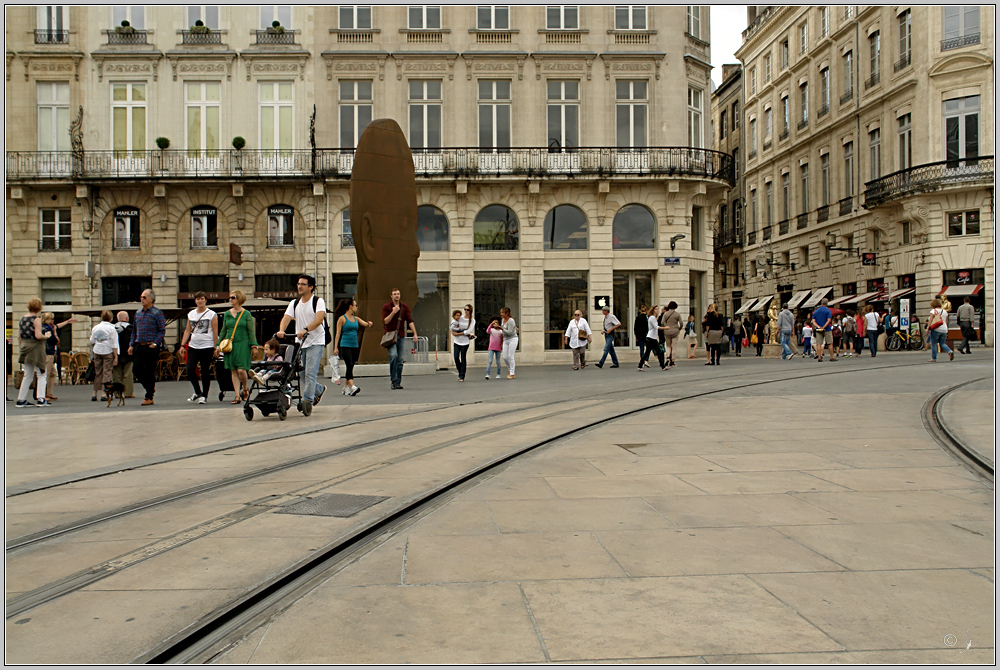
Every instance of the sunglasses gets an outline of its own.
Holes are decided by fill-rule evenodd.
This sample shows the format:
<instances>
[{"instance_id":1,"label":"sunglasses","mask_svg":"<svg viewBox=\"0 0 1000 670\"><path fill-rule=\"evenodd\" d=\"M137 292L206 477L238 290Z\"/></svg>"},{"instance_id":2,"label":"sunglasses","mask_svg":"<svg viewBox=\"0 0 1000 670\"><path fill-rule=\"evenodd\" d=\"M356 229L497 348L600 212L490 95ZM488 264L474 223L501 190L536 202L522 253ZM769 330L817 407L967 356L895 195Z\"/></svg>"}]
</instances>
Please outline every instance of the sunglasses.
<instances>
[{"instance_id":1,"label":"sunglasses","mask_svg":"<svg viewBox=\"0 0 1000 670\"><path fill-rule=\"evenodd\" d=\"M229 296L230 301L231 300L234 300L238 298L235 296Z\"/></svg>"}]
</instances>

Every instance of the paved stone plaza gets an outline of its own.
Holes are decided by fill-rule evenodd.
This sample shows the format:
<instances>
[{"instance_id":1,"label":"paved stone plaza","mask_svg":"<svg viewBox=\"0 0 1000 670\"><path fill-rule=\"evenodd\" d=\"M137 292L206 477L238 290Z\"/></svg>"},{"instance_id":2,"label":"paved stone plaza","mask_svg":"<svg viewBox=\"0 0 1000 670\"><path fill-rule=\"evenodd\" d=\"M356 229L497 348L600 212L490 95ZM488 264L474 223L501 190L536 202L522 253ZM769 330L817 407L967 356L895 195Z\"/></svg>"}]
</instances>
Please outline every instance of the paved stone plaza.
<instances>
[{"instance_id":1,"label":"paved stone plaza","mask_svg":"<svg viewBox=\"0 0 1000 670\"><path fill-rule=\"evenodd\" d=\"M628 411L634 413L547 444L448 495L368 546L213 660L226 663L516 663L571 662L792 663L994 663L994 490L940 447L921 422L924 405L937 391L974 380L944 398L942 420L963 442L994 459L993 351L978 350L972 355L931 365L921 351L825 363L728 357L719 368L684 359L671 372L635 372L634 362L618 368L519 367L516 380L485 381L475 367L462 385L451 372L404 379L405 391L389 392L387 380L361 379L362 395L346 399L333 384L311 417L244 419L239 406L187 404L187 383L159 384L155 406L118 408L90 402L88 387L59 387L54 408L6 411L7 543L77 520L280 463L354 445L353 449L24 545L7 552L7 661L13 663L125 663L139 658L164 640L330 542L377 520L402 503L521 446ZM388 499L349 518L281 514L283 503L328 493L382 496ZM39 595L47 588L66 592L48 601Z\"/></svg>"}]
</instances>

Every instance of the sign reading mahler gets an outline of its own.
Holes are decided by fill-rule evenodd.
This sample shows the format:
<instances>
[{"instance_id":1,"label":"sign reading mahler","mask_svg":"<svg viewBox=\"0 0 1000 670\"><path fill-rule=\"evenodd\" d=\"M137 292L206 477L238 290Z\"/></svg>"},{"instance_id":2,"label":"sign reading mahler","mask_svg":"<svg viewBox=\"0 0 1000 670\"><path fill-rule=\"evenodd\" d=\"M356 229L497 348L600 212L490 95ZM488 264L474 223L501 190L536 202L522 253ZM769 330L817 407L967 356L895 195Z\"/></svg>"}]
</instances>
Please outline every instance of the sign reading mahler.
<instances>
[{"instance_id":1,"label":"sign reading mahler","mask_svg":"<svg viewBox=\"0 0 1000 670\"><path fill-rule=\"evenodd\" d=\"M135 248L139 248L139 228L140 214L138 209L134 207L119 207L114 212L114 248L118 249Z\"/></svg>"},{"instance_id":2,"label":"sign reading mahler","mask_svg":"<svg viewBox=\"0 0 1000 670\"><path fill-rule=\"evenodd\" d=\"M283 246L294 246L293 227L293 207L285 205L273 205L268 208L268 246L272 247Z\"/></svg>"}]
</instances>

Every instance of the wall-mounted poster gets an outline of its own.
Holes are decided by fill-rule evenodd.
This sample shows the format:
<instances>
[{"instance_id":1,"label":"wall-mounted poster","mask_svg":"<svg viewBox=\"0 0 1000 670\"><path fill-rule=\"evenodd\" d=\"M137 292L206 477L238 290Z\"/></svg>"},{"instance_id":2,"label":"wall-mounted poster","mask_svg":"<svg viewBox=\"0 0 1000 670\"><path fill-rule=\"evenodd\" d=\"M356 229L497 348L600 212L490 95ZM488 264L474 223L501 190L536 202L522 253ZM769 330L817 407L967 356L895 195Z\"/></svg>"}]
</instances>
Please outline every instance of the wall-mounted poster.
<instances>
[{"instance_id":1,"label":"wall-mounted poster","mask_svg":"<svg viewBox=\"0 0 1000 670\"><path fill-rule=\"evenodd\" d=\"M293 226L294 212L292 207L285 205L276 205L268 207L268 247L277 247L294 246Z\"/></svg>"},{"instance_id":2,"label":"wall-mounted poster","mask_svg":"<svg viewBox=\"0 0 1000 670\"><path fill-rule=\"evenodd\" d=\"M213 248L217 247L217 208L209 206L198 206L191 209L191 227L192 240L191 244L192 248Z\"/></svg>"},{"instance_id":3,"label":"wall-mounted poster","mask_svg":"<svg viewBox=\"0 0 1000 670\"><path fill-rule=\"evenodd\" d=\"M113 221L113 244L115 249L122 249L139 248L140 244L139 228L140 216L139 210L134 207L120 207L114 210Z\"/></svg>"}]
</instances>

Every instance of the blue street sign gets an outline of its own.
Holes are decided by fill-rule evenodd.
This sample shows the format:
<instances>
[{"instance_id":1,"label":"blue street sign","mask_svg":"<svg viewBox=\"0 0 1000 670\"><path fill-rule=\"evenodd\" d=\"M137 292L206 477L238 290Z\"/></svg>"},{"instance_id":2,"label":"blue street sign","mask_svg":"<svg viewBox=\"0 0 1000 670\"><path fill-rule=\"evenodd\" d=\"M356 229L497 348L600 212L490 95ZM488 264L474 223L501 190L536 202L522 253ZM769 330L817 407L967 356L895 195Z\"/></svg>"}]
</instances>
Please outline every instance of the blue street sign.
<instances>
[{"instance_id":1,"label":"blue street sign","mask_svg":"<svg viewBox=\"0 0 1000 670\"><path fill-rule=\"evenodd\" d=\"M680 266L680 257L664 257L664 265L676 266Z\"/></svg>"}]
</instances>

